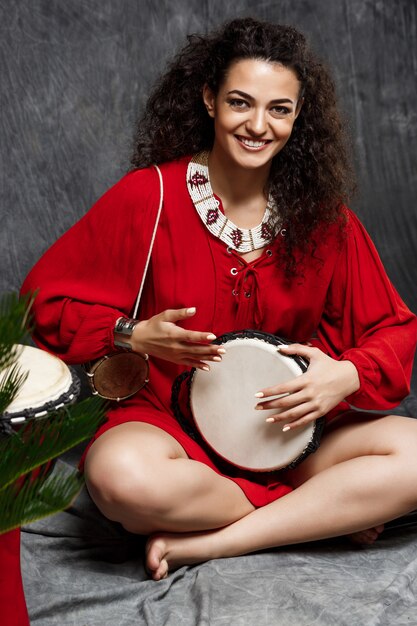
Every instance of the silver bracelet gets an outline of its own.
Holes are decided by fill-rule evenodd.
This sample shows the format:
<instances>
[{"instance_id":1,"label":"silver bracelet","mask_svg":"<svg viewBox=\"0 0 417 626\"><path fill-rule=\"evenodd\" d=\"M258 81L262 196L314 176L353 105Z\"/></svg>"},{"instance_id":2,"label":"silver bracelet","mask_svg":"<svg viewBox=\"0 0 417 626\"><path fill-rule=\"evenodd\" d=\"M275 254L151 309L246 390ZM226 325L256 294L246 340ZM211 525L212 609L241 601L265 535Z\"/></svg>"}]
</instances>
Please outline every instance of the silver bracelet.
<instances>
[{"instance_id":1,"label":"silver bracelet","mask_svg":"<svg viewBox=\"0 0 417 626\"><path fill-rule=\"evenodd\" d=\"M114 334L119 334L123 335L127 337L131 337L135 328L138 323L138 320L130 318L119 317L117 320L114 327ZM132 347L130 343L125 342L114 339L114 345L125 350L132 351Z\"/></svg>"}]
</instances>

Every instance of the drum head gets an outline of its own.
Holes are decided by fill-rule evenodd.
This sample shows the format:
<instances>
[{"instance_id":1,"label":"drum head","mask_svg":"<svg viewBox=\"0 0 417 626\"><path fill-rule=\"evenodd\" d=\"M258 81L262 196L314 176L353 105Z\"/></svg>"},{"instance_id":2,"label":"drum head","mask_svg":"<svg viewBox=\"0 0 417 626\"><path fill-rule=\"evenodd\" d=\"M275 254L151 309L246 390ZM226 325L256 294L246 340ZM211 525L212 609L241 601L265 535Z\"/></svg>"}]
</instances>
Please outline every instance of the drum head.
<instances>
[{"instance_id":1,"label":"drum head","mask_svg":"<svg viewBox=\"0 0 417 626\"><path fill-rule=\"evenodd\" d=\"M75 399L75 393L70 393L74 386L73 376L67 365L60 359L40 349L22 345L16 362L22 373L27 372L27 377L15 398L9 406L3 417L17 422L19 416L32 417L39 417L46 414L48 410L59 408L65 404L71 402ZM7 368L0 373L0 381L4 380L11 368Z\"/></svg>"},{"instance_id":2,"label":"drum head","mask_svg":"<svg viewBox=\"0 0 417 626\"><path fill-rule=\"evenodd\" d=\"M102 397L112 400L122 400L127 398L138 392L147 383L149 375L149 367L148 360L139 354L134 352L120 352L104 358L95 364L93 369L94 373L93 383L95 391Z\"/></svg>"},{"instance_id":3,"label":"drum head","mask_svg":"<svg viewBox=\"0 0 417 626\"><path fill-rule=\"evenodd\" d=\"M204 439L218 455L240 468L255 471L270 471L284 468L301 456L310 443L315 427L314 423L292 431L282 432L283 423L266 423L265 419L270 415L277 414L277 410L255 410L257 400L254 396L260 389L288 381L302 374L303 370L294 358L279 353L276 346L262 340L253 338L237 338L223 343L226 353L220 363L210 363L210 372L195 370L191 387L190 400L191 408L197 428Z\"/></svg>"}]
</instances>

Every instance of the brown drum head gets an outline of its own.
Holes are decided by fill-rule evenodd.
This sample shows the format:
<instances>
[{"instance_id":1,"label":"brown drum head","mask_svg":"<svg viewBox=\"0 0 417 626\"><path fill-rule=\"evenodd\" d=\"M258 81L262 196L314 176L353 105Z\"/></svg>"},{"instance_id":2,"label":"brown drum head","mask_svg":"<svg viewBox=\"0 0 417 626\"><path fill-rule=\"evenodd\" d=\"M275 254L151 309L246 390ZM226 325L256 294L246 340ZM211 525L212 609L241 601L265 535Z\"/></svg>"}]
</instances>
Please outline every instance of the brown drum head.
<instances>
[{"instance_id":1,"label":"brown drum head","mask_svg":"<svg viewBox=\"0 0 417 626\"><path fill-rule=\"evenodd\" d=\"M142 388L148 380L149 370L148 362L142 355L132 352L116 353L116 354L104 358L95 365L94 370L93 384L96 391L102 397L112 400L121 400L131 396Z\"/></svg>"}]
</instances>

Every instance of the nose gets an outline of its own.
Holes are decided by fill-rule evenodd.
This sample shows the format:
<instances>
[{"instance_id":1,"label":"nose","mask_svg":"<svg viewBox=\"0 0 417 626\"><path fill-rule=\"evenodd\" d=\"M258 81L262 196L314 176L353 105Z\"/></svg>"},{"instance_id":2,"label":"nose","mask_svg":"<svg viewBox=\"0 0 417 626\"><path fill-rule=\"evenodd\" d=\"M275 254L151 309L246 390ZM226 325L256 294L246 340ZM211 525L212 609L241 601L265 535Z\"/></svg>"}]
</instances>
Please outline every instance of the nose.
<instances>
[{"instance_id":1,"label":"nose","mask_svg":"<svg viewBox=\"0 0 417 626\"><path fill-rule=\"evenodd\" d=\"M247 131L253 135L260 136L266 132L267 128L266 114L265 111L260 108L254 108L251 112L251 114L246 123L246 127Z\"/></svg>"}]
</instances>

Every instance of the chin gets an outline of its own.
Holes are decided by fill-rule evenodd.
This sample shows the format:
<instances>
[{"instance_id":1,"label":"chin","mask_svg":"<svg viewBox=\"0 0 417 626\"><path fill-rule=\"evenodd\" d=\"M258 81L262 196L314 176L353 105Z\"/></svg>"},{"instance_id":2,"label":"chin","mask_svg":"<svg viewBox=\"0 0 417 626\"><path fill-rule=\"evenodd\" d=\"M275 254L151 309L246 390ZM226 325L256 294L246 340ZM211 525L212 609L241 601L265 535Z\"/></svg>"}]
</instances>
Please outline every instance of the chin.
<instances>
[{"instance_id":1,"label":"chin","mask_svg":"<svg viewBox=\"0 0 417 626\"><path fill-rule=\"evenodd\" d=\"M249 154L242 154L235 156L230 155L231 160L244 169L255 169L264 167L268 166L271 162L275 154L264 154L256 153L252 154L248 153Z\"/></svg>"}]
</instances>

